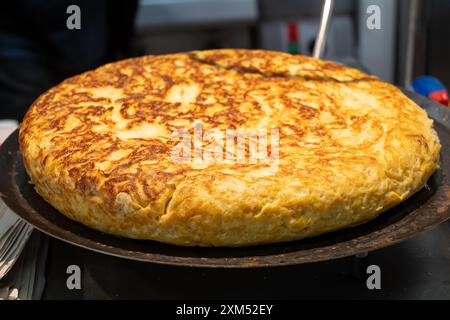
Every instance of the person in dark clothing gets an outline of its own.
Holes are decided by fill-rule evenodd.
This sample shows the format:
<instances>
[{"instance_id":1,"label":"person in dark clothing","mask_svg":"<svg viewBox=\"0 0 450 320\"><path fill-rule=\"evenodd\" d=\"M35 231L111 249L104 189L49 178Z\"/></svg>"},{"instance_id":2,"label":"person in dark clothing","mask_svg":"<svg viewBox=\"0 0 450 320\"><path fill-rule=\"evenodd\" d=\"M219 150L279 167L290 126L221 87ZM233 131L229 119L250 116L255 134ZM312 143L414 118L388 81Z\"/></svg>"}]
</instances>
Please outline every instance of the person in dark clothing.
<instances>
[{"instance_id":1,"label":"person in dark clothing","mask_svg":"<svg viewBox=\"0 0 450 320\"><path fill-rule=\"evenodd\" d=\"M107 62L131 56L131 42L137 5L137 0L117 1L98 0L94 1L80 0L17 0L15 1L1 1L0 6L0 119L21 119L32 102L43 92L66 78L96 67ZM66 11L71 4L79 6L81 13L81 29L68 30L66 22L70 15Z\"/></svg>"}]
</instances>

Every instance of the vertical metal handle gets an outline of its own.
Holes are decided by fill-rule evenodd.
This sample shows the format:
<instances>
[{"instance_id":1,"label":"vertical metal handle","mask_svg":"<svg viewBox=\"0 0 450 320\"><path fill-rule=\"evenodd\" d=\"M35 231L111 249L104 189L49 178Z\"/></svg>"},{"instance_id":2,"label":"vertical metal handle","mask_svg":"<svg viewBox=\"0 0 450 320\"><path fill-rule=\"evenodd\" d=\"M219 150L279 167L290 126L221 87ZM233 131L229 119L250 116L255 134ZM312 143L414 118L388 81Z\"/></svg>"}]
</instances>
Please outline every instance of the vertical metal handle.
<instances>
[{"instance_id":1,"label":"vertical metal handle","mask_svg":"<svg viewBox=\"0 0 450 320\"><path fill-rule=\"evenodd\" d=\"M322 9L321 20L318 34L316 39L314 48L313 53L313 57L317 58L321 58L325 47L327 30L332 13L333 8L334 4L334 0L324 0Z\"/></svg>"}]
</instances>

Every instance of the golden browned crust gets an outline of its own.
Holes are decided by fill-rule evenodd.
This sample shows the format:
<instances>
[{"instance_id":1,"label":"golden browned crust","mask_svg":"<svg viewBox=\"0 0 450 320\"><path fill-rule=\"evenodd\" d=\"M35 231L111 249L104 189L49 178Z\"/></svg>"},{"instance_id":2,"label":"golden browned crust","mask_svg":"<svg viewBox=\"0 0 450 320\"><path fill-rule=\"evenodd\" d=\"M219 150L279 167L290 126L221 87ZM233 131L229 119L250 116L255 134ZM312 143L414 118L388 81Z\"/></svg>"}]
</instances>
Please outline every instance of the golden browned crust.
<instances>
[{"instance_id":1,"label":"golden browned crust","mask_svg":"<svg viewBox=\"0 0 450 320\"><path fill-rule=\"evenodd\" d=\"M37 191L43 198L68 217L103 232L132 238L147 239L182 245L219 246L237 246L293 240L316 235L367 221L410 196L423 186L438 166L440 145L431 121L424 111L393 86L351 68L302 56L266 51L234 50L214 50L158 56L147 56L113 63L69 79L40 96L29 110L20 128L20 142L26 168ZM201 167L187 163L175 164L170 152L177 143L170 134L176 129L192 128L194 120L201 120L204 128L278 128L280 137L278 170L273 170L266 164L229 164L217 163Z\"/></svg>"}]
</instances>

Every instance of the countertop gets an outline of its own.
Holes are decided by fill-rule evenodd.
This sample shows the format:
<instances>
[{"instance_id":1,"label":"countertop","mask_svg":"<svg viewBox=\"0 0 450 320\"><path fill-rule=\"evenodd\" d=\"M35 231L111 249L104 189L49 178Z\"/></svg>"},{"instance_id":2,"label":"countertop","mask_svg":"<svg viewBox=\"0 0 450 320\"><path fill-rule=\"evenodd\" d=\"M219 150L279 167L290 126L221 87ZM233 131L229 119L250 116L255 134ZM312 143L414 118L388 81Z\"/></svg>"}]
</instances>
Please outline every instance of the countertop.
<instances>
[{"instance_id":1,"label":"countertop","mask_svg":"<svg viewBox=\"0 0 450 320\"><path fill-rule=\"evenodd\" d=\"M46 276L47 280L43 298L48 299L450 299L450 220L434 229L397 245L372 252L364 259L349 257L325 262L285 267L246 269L214 269L168 266L127 260L109 256L79 248L51 238ZM81 268L82 282L81 290L69 290L65 284L68 276L66 272L68 265L77 265ZM366 265L378 265L381 271L381 290L369 290L365 282L369 276L366 272Z\"/></svg>"}]
</instances>

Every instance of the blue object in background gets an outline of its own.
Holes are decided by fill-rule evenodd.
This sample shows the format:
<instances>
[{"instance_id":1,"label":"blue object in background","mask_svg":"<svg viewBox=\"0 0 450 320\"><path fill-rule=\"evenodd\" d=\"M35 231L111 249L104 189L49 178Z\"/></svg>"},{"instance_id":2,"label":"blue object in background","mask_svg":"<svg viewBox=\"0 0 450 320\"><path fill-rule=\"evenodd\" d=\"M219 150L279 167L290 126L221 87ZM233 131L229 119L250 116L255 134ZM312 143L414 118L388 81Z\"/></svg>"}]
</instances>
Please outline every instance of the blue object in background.
<instances>
[{"instance_id":1,"label":"blue object in background","mask_svg":"<svg viewBox=\"0 0 450 320\"><path fill-rule=\"evenodd\" d=\"M428 98L449 107L449 97L448 92L444 85L436 78L431 76L420 76L412 83L412 88L415 92L420 94Z\"/></svg>"}]
</instances>

